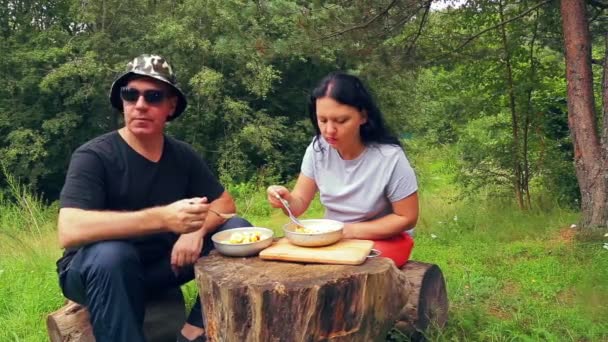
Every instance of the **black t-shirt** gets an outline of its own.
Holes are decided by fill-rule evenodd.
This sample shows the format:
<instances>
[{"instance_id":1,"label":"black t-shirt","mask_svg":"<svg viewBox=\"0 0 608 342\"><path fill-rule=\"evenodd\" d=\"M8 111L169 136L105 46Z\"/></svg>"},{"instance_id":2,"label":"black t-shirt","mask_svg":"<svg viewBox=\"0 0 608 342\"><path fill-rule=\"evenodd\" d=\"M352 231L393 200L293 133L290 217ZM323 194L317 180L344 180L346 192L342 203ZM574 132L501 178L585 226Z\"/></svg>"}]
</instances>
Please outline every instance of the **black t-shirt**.
<instances>
[{"instance_id":1,"label":"black t-shirt","mask_svg":"<svg viewBox=\"0 0 608 342\"><path fill-rule=\"evenodd\" d=\"M84 144L73 153L63 188L60 195L60 207L105 211L135 211L156 206L166 205L178 200L193 197L207 197L209 202L215 200L223 193L224 189L202 158L190 145L165 135L161 159L157 162L150 161L131 148L116 130L98 137ZM144 260L156 259L170 252L178 235L171 233L160 233L127 239L135 244Z\"/></svg>"}]
</instances>

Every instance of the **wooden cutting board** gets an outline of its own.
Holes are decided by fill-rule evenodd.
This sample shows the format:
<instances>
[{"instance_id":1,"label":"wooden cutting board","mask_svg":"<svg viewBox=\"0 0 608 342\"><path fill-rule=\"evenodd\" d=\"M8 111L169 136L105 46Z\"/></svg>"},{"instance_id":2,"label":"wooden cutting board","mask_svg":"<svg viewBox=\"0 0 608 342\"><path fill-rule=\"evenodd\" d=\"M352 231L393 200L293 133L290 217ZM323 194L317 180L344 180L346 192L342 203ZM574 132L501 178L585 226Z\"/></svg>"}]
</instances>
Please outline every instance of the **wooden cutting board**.
<instances>
[{"instance_id":1,"label":"wooden cutting board","mask_svg":"<svg viewBox=\"0 0 608 342\"><path fill-rule=\"evenodd\" d=\"M343 239L336 243L328 246L318 247L304 247L293 245L285 238L281 238L273 243L271 246L261 251L259 255L261 259L316 263L338 264L357 265L362 264L366 259L372 249L374 242L370 240L347 239Z\"/></svg>"}]
</instances>

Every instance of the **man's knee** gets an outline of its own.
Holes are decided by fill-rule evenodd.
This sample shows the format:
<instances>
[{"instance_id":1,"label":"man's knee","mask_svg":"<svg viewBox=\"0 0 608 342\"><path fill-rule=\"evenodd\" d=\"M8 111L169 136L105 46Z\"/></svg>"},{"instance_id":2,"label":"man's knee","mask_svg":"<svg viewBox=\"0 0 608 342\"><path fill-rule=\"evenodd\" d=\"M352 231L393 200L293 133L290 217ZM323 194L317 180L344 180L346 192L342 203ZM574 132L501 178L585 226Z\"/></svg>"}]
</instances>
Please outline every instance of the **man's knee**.
<instances>
[{"instance_id":1,"label":"man's knee","mask_svg":"<svg viewBox=\"0 0 608 342\"><path fill-rule=\"evenodd\" d=\"M135 249L131 244L120 241L103 241L88 245L83 247L76 253L68 270L60 276L60 285L65 296L74 301L82 304L86 304L87 294L91 289L95 289L100 284L113 284L112 279L116 279L127 275L130 277L138 276L139 258Z\"/></svg>"},{"instance_id":2,"label":"man's knee","mask_svg":"<svg viewBox=\"0 0 608 342\"><path fill-rule=\"evenodd\" d=\"M89 272L109 274L112 273L135 272L140 266L140 259L136 249L132 244L122 241L102 241L90 245L83 248L82 253L83 260L82 261L83 268L87 269Z\"/></svg>"},{"instance_id":3,"label":"man's knee","mask_svg":"<svg viewBox=\"0 0 608 342\"><path fill-rule=\"evenodd\" d=\"M238 216L236 216L226 221L222 226L218 227L217 231L221 231L229 229L244 227L251 227L252 225L250 222Z\"/></svg>"}]
</instances>

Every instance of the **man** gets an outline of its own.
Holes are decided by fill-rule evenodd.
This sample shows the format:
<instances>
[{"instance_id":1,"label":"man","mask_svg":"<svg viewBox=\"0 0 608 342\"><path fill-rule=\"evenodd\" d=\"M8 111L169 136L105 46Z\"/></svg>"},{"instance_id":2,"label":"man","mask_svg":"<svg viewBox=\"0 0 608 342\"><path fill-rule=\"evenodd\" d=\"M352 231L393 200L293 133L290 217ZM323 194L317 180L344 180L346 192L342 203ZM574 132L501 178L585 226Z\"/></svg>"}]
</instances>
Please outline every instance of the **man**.
<instances>
[{"instance_id":1,"label":"man","mask_svg":"<svg viewBox=\"0 0 608 342\"><path fill-rule=\"evenodd\" d=\"M209 252L212 247L210 237L215 230L252 225L239 217L227 221L208 211L235 213L234 201L210 171L205 162L190 145L164 135L165 122L176 119L188 105L185 96L177 86L174 73L165 59L155 55L141 55L128 64L127 72L115 80L110 91L110 103L124 113L124 127L96 138L79 147L73 154L61 194L58 224L59 241L66 251L58 263L60 285L66 297L86 306L90 313L96 341L145 341L142 330L146 297L192 280L194 276L193 264L200 256ZM178 337L178 341L203 341L203 323L200 303L198 299Z\"/></svg>"}]
</instances>

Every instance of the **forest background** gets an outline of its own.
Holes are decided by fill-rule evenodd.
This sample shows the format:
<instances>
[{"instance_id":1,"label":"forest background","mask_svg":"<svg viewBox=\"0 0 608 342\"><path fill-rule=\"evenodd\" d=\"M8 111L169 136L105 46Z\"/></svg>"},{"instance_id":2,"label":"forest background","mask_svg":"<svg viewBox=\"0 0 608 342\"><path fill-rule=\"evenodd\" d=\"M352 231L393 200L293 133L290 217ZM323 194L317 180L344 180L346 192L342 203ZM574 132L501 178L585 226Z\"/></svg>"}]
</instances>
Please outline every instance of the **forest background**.
<instances>
[{"instance_id":1,"label":"forest background","mask_svg":"<svg viewBox=\"0 0 608 342\"><path fill-rule=\"evenodd\" d=\"M62 305L53 264L60 252L55 236L56 204L72 151L87 140L121 126L121 115L111 108L107 97L111 81L123 71L127 61L142 53L157 53L169 59L190 102L184 115L167 126L169 134L192 144L203 156L237 200L239 211L257 224L278 230L286 218L264 204L264 188L271 183L291 183L297 174L303 153L313 134L305 105L311 88L330 71L343 70L360 76L373 92L392 130L401 137L418 177L422 211L413 258L439 264L445 272L450 300L450 322L447 329L427 332L429 338L440 340L608 340L608 245L603 231L575 228L581 220L581 193L575 167L575 148L569 120L562 18L559 1L478 0L449 2L382 0L330 1L94 0L0 0L0 281L0 340L44 340L44 315ZM608 94L604 73L608 66L608 4L600 1L580 2L586 10L595 112L597 131L601 131ZM322 216L322 209L317 201L307 216ZM183 288L193 298L194 285ZM404 339L395 332L389 338Z\"/></svg>"}]
</instances>

